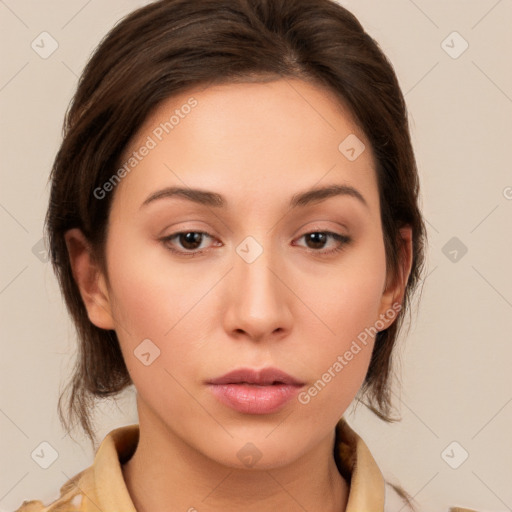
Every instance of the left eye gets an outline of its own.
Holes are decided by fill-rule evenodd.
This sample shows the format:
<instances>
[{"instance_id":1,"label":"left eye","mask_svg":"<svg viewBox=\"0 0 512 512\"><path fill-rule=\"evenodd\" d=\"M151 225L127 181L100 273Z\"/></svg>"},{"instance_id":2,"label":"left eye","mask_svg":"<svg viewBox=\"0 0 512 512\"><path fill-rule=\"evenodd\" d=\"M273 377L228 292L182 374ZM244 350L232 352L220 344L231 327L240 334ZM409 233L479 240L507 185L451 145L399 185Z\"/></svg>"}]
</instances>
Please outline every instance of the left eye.
<instances>
[{"instance_id":1,"label":"left eye","mask_svg":"<svg viewBox=\"0 0 512 512\"><path fill-rule=\"evenodd\" d=\"M185 256L194 256L202 254L205 250L198 250L204 237L214 238L206 232L198 231L184 231L175 233L163 238L162 241L170 251ZM313 231L303 235L298 239L305 238L310 252L320 254L330 254L342 250L344 246L351 242L351 237L328 231ZM326 250L322 250L326 243L330 239L334 239L337 243L334 248ZM184 250L177 249L171 245L171 242L176 239Z\"/></svg>"},{"instance_id":2,"label":"left eye","mask_svg":"<svg viewBox=\"0 0 512 512\"><path fill-rule=\"evenodd\" d=\"M313 245L312 250L321 254L328 254L342 250L346 244L347 244L351 241L350 237L336 233L328 231L314 231L304 235L299 238L306 238L307 242L312 242ZM329 238L334 240L338 243L333 249L327 250L316 250L318 249L322 249L326 242ZM319 248L318 245L323 246Z\"/></svg>"}]
</instances>

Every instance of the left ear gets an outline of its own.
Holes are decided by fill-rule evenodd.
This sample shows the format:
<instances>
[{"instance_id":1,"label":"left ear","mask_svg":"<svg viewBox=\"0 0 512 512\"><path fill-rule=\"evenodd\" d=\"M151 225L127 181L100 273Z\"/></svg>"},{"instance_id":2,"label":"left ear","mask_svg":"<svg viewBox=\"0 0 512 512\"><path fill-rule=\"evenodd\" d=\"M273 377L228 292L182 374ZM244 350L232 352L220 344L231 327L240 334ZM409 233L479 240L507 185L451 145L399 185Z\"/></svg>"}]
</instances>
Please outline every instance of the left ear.
<instances>
[{"instance_id":1,"label":"left ear","mask_svg":"<svg viewBox=\"0 0 512 512\"><path fill-rule=\"evenodd\" d=\"M412 227L408 225L399 230L401 238L400 242L399 261L399 266L397 275L393 276L387 276L386 283L381 299L380 309L379 311L380 315L379 319L385 323L385 327L379 330L386 330L393 322L399 309L397 305L401 306L411 270L413 257L412 232ZM394 313L389 320L386 312L393 309Z\"/></svg>"}]
</instances>

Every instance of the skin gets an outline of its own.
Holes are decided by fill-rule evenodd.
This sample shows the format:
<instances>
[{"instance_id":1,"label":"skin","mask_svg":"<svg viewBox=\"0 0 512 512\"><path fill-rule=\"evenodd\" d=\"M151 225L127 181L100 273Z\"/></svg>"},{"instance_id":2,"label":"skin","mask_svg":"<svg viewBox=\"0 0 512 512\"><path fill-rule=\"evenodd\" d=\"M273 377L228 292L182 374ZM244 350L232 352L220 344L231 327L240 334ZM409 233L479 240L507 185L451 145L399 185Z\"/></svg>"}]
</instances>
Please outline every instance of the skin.
<instances>
[{"instance_id":1,"label":"skin","mask_svg":"<svg viewBox=\"0 0 512 512\"><path fill-rule=\"evenodd\" d=\"M91 321L98 327L116 330L127 367L136 389L141 439L133 457L123 466L123 476L138 512L197 509L201 511L321 511L346 510L349 487L337 470L332 452L335 426L364 382L374 338L306 405L293 400L278 412L264 415L241 414L217 401L204 382L242 366L257 368L275 366L306 383L304 390L310 388L365 329L371 326L402 299L412 260L411 229L403 228L402 280L387 277L375 163L370 145L346 108L327 90L299 80L281 79L273 82L219 85L190 91L165 101L148 117L123 155L123 162L145 142L154 129L192 96L199 102L115 188L106 244L108 280L95 264L82 233L76 228L65 234L73 270ZM141 209L141 204L153 192L172 185L212 190L225 196L228 206L224 209L200 205L179 197L156 200ZM310 187L346 183L364 195L367 206L349 195L342 195L290 210L289 197ZM337 148L349 134L355 134L367 147L355 161L349 161ZM328 237L322 246L303 235L327 231L345 235L352 239L340 252L320 255L340 244ZM146 367L133 353L144 339L150 339L160 350L160 356ZM248 235L256 239L264 252L249 264L235 250ZM260 460L249 469L236 454L249 441L263 454ZM185 240L162 241L163 237L180 231L209 233L193 246ZM169 246L184 252L205 251L194 258L171 253ZM386 316L380 331L394 322Z\"/></svg>"}]
</instances>

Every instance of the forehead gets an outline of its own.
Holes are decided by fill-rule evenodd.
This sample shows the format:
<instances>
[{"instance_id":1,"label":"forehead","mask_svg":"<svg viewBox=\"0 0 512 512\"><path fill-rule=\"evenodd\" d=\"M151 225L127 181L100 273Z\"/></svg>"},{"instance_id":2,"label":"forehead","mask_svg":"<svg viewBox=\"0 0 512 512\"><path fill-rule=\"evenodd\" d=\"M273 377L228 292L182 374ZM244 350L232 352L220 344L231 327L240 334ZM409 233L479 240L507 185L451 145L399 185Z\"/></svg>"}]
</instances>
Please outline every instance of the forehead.
<instances>
[{"instance_id":1,"label":"forehead","mask_svg":"<svg viewBox=\"0 0 512 512\"><path fill-rule=\"evenodd\" d=\"M377 194L373 153L369 143L346 106L328 89L296 79L282 79L263 83L231 83L192 89L164 100L145 120L121 157L121 165L134 158L133 154L145 146L151 147L137 162L117 187L116 192L143 200L158 187L178 185L219 191L228 197L250 193L254 200L287 195L316 184L344 183L362 188L371 203ZM348 158L342 151L347 149L344 140L361 154L355 159Z\"/></svg>"},{"instance_id":2,"label":"forehead","mask_svg":"<svg viewBox=\"0 0 512 512\"><path fill-rule=\"evenodd\" d=\"M269 134L273 124L278 129L283 127L287 130L279 132L283 137L288 133L292 136L303 130L304 126L308 124L308 131L301 134L313 142L316 136L328 133L341 135L343 132L356 133L363 140L365 136L344 100L327 87L292 78L284 78L267 82L228 83L209 86L199 86L163 100L147 117L126 149L125 154L142 143L146 135L158 131L160 124L171 121L171 130L176 139L183 130L183 120L188 119L186 125L197 134L215 128L218 135L227 134L230 127L232 131L238 133L240 129L253 135L254 131L264 129ZM158 140L159 133L153 133ZM164 136L168 134L164 129Z\"/></svg>"}]
</instances>

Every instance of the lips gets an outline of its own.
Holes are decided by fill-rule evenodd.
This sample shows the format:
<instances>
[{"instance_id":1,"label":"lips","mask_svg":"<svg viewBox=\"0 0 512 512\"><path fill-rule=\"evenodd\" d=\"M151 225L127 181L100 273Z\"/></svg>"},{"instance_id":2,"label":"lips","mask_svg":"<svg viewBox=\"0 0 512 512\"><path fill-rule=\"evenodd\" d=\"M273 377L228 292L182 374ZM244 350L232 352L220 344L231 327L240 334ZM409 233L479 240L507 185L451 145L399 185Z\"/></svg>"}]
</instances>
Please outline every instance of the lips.
<instances>
[{"instance_id":1,"label":"lips","mask_svg":"<svg viewBox=\"0 0 512 512\"><path fill-rule=\"evenodd\" d=\"M275 413L279 411L295 397L304 383L281 370L272 367L259 370L248 368L241 368L230 372L218 378L208 381L209 389L220 402L240 413L258 415Z\"/></svg>"},{"instance_id":2,"label":"lips","mask_svg":"<svg viewBox=\"0 0 512 512\"><path fill-rule=\"evenodd\" d=\"M219 385L230 384L245 384L261 386L266 386L278 384L296 386L303 386L304 383L277 368L270 367L259 370L248 368L240 368L232 371L218 378L208 381L209 384Z\"/></svg>"}]
</instances>

